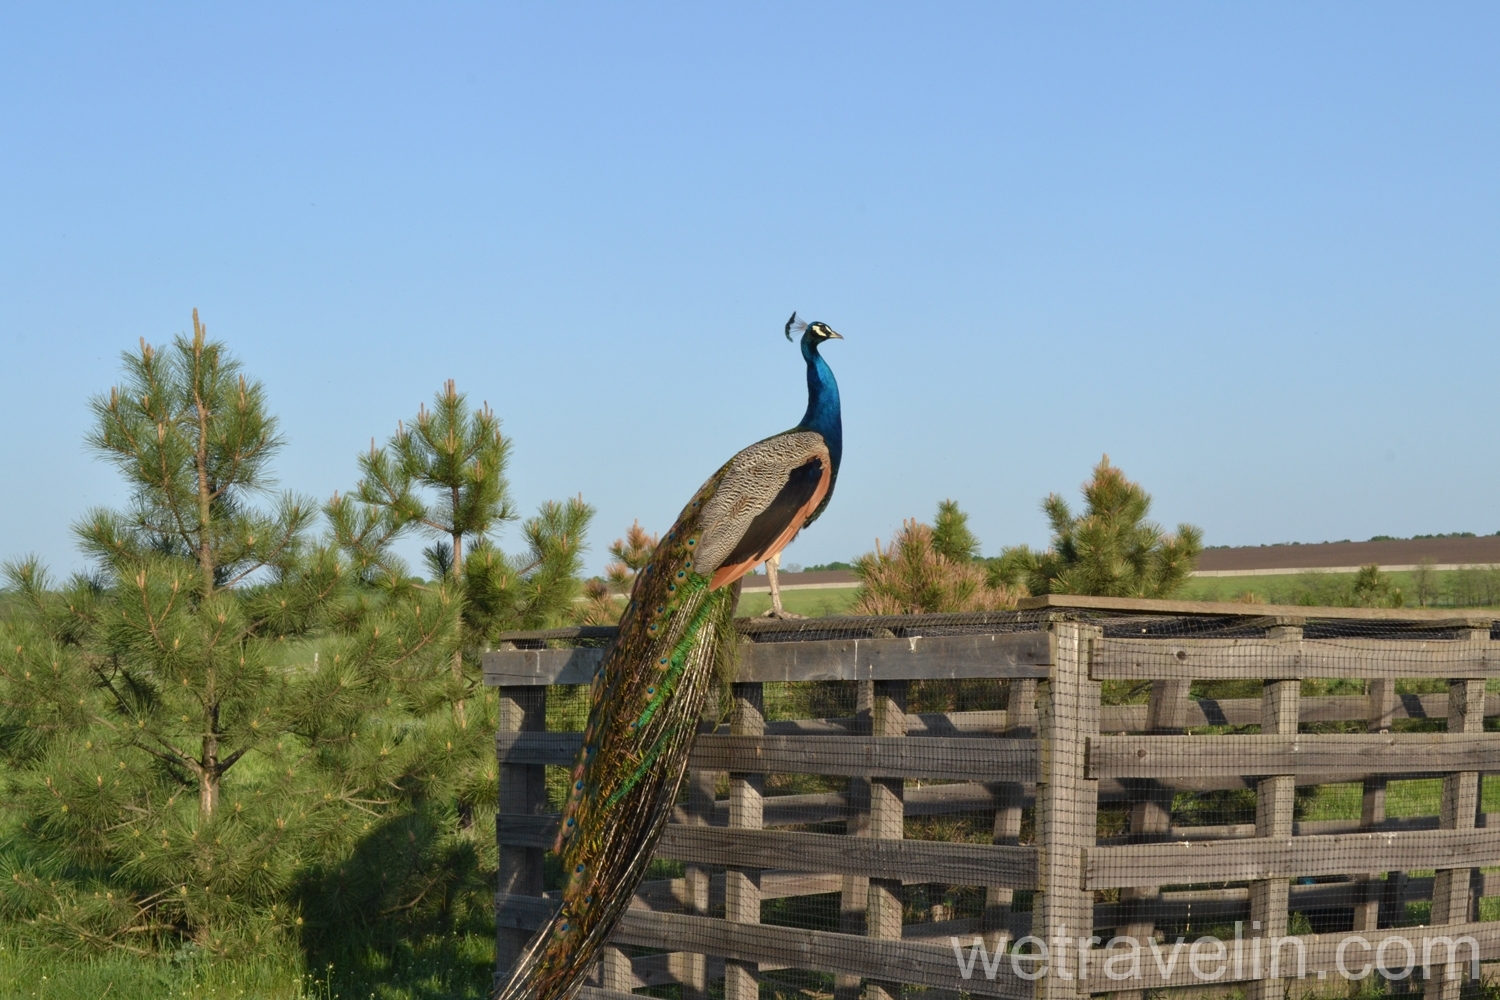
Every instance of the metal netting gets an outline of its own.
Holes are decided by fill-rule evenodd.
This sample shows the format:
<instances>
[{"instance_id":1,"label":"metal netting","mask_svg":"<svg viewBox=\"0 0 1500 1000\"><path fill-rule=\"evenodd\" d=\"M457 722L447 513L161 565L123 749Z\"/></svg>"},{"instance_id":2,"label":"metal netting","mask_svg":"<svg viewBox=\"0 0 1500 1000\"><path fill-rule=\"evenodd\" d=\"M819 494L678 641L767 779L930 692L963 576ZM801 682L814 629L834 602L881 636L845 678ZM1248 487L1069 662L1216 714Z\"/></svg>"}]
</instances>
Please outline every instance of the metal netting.
<instances>
[{"instance_id":1,"label":"metal netting","mask_svg":"<svg viewBox=\"0 0 1500 1000\"><path fill-rule=\"evenodd\" d=\"M1474 988L1469 961L1500 957L1500 782L1484 778L1500 770L1500 697L1486 695L1499 660L1490 619L1263 613L1249 605L1243 614L1168 614L1076 608L957 615L740 621L739 681L710 701L672 825L593 986L666 998L887 998L898 993L1018 996L1233 988L1262 997L1350 982L1367 992L1428 992L1446 998ZM541 894L562 885L541 833L563 802L569 745L542 743L524 732L577 733L587 705L582 679L613 632L596 628L513 634L489 680L511 691L546 689L544 712L502 734L501 878L541 859ZM522 939L547 911L501 886L501 938ZM545 771L545 795L507 799L530 768ZM507 819L507 801L521 804L529 819Z\"/></svg>"}]
</instances>

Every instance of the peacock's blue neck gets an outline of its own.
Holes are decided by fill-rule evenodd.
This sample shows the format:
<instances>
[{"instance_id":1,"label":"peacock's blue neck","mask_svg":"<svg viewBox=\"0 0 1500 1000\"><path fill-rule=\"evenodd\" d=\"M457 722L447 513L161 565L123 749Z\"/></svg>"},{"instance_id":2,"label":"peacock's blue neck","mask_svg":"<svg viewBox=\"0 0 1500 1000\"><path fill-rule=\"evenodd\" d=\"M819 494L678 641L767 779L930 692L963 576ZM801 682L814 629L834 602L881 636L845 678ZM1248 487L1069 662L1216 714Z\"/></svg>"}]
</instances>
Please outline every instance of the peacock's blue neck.
<instances>
[{"instance_id":1,"label":"peacock's blue neck","mask_svg":"<svg viewBox=\"0 0 1500 1000\"><path fill-rule=\"evenodd\" d=\"M829 448L833 473L836 474L841 460L842 441L841 411L838 387L832 371L817 350L817 346L808 335L801 340L801 352L807 364L807 378L809 397L806 413L796 429L816 431L823 436Z\"/></svg>"}]
</instances>

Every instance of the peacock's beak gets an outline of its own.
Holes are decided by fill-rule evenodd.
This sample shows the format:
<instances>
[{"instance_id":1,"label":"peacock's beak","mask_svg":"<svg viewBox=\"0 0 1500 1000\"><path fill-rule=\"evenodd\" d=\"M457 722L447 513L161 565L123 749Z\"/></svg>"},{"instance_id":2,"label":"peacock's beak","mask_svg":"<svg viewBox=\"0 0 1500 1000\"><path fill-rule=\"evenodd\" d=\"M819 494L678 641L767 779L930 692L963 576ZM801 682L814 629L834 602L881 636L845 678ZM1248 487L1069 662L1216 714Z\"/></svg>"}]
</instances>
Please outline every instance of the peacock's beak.
<instances>
[{"instance_id":1,"label":"peacock's beak","mask_svg":"<svg viewBox=\"0 0 1500 1000\"><path fill-rule=\"evenodd\" d=\"M828 327L828 339L844 339L842 335Z\"/></svg>"}]
</instances>

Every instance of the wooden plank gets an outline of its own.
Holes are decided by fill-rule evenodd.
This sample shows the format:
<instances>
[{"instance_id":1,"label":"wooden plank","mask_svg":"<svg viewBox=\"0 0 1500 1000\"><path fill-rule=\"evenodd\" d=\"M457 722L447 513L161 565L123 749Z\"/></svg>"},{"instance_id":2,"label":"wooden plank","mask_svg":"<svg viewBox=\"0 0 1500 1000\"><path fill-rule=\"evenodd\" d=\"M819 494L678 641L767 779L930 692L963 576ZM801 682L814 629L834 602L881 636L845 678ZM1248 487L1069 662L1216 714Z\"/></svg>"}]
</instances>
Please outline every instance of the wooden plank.
<instances>
[{"instance_id":1,"label":"wooden plank","mask_svg":"<svg viewBox=\"0 0 1500 1000\"><path fill-rule=\"evenodd\" d=\"M1184 725L1188 727L1257 725L1259 721L1260 699L1199 699L1188 702ZM1302 723L1364 720L1368 718L1369 700L1367 696L1302 697L1300 717ZM1389 720L1446 718L1448 710L1448 695L1444 693L1396 694L1394 703L1385 717ZM1108 733L1144 731L1148 728L1148 706L1144 704L1101 707L1101 731ZM1487 696L1485 712L1486 717L1500 716L1500 693ZM1376 683L1391 683L1388 679Z\"/></svg>"},{"instance_id":2,"label":"wooden plank","mask_svg":"<svg viewBox=\"0 0 1500 1000\"><path fill-rule=\"evenodd\" d=\"M722 865L731 858L744 867L863 876L880 873L914 882L942 882L959 885L991 885L1028 889L1034 885L1037 870L1036 849L1028 846L975 844L957 842L860 838L837 835L668 824L656 851L656 857L704 865ZM550 845L556 829L556 817L506 817L501 829L502 843L513 845Z\"/></svg>"},{"instance_id":3,"label":"wooden plank","mask_svg":"<svg viewBox=\"0 0 1500 1000\"><path fill-rule=\"evenodd\" d=\"M912 737L954 736L993 737L1002 733L1007 727L1006 712L1002 710L942 713L911 713L906 715L904 735ZM861 730L858 717L838 717L840 718L766 721L766 733L772 735L824 735L828 736L869 735ZM715 732L729 736L729 726L721 725Z\"/></svg>"},{"instance_id":4,"label":"wooden plank","mask_svg":"<svg viewBox=\"0 0 1500 1000\"><path fill-rule=\"evenodd\" d=\"M722 864L731 859L745 867L861 875L882 875L917 882L940 882L958 885L994 885L1025 889L1034 886L1037 868L1035 847L861 837L810 833L673 825L667 826L657 853L659 857L705 864Z\"/></svg>"},{"instance_id":5,"label":"wooden plank","mask_svg":"<svg viewBox=\"0 0 1500 1000\"><path fill-rule=\"evenodd\" d=\"M1159 844L1094 847L1088 854L1085 865L1088 888L1099 889L1144 885L1187 884L1264 879L1357 874L1371 870L1401 871L1500 865L1500 829L1396 831L1221 841L1181 841Z\"/></svg>"},{"instance_id":6,"label":"wooden plank","mask_svg":"<svg viewBox=\"0 0 1500 1000\"><path fill-rule=\"evenodd\" d=\"M1002 783L961 782L941 785L920 785L906 788L905 812L910 817L996 811L1007 801ZM849 819L853 805L845 792L767 796L763 808L764 827L798 826ZM1234 776L1186 777L1157 779L1161 786L1184 792L1220 791L1255 787L1255 776ZM1205 826L1174 828L1168 839L1253 836L1253 823L1237 834L1231 826ZM1099 781L1099 802L1112 804L1133 801L1135 792L1123 783L1129 779L1106 779ZM1360 828L1357 820L1299 822L1297 833L1351 832ZM1352 780L1346 774L1311 775L1298 777L1302 785L1328 784ZM714 825L723 826L727 821L727 802L715 803ZM1016 810L1034 803L1034 796L1024 788ZM1439 772L1424 772L1403 778L1442 777ZM1392 823L1427 822L1423 817L1410 817ZM1436 816L1430 821L1436 829Z\"/></svg>"},{"instance_id":7,"label":"wooden plank","mask_svg":"<svg viewBox=\"0 0 1500 1000\"><path fill-rule=\"evenodd\" d=\"M1295 777L1288 772L1262 779L1257 785L1256 840L1250 843L1278 842L1293 835L1295 807ZM1274 939L1287 935L1289 920L1289 880L1274 874L1249 885L1249 904L1252 932L1258 930L1261 938ZM1296 736L1299 723L1301 682L1296 680L1274 680L1263 685L1261 733ZM1269 977L1254 984L1246 996L1260 1000L1281 1000L1287 989L1280 978ZM1290 626L1270 629L1272 640L1283 641L1301 639L1301 630Z\"/></svg>"},{"instance_id":8,"label":"wooden plank","mask_svg":"<svg viewBox=\"0 0 1500 1000\"><path fill-rule=\"evenodd\" d=\"M1171 809L1175 792L1150 778L1131 782L1138 796L1131 806L1129 818L1131 842L1139 843L1158 842L1165 839L1171 827ZM1174 735L1183 731L1188 713L1190 683L1183 680L1157 680L1152 682L1146 730L1153 735ZM1127 917L1119 934L1144 944L1155 936L1155 922L1150 910L1161 893L1158 886L1120 889L1120 904Z\"/></svg>"},{"instance_id":9,"label":"wooden plank","mask_svg":"<svg viewBox=\"0 0 1500 1000\"><path fill-rule=\"evenodd\" d=\"M1243 638L1239 639L1158 639L1108 638L1101 640L1090 669L1094 679L1245 679L1465 677L1484 678L1500 675L1500 643L1487 639L1479 640L1411 640L1350 638L1302 639Z\"/></svg>"},{"instance_id":10,"label":"wooden plank","mask_svg":"<svg viewBox=\"0 0 1500 1000\"><path fill-rule=\"evenodd\" d=\"M1316 774L1322 781L1351 781L1374 775L1500 770L1500 735L1481 733L1380 733L1374 734L1308 734L1154 737L1150 736L1101 736L1092 741L1089 748L1089 775L1100 778L1201 778L1214 775L1295 775L1301 785L1314 783L1306 779Z\"/></svg>"},{"instance_id":11,"label":"wooden plank","mask_svg":"<svg viewBox=\"0 0 1500 1000\"><path fill-rule=\"evenodd\" d=\"M545 773L541 766L507 765L499 768L497 827L499 847L497 884L501 893L540 896L543 890L543 853L548 844L513 845L505 843L500 834L504 824L511 821L548 821ZM535 734L545 729L547 694L546 688L504 688L499 691L499 727L501 731ZM531 933L497 923L496 942L496 985L507 977L529 941Z\"/></svg>"},{"instance_id":12,"label":"wooden plank","mask_svg":"<svg viewBox=\"0 0 1500 1000\"><path fill-rule=\"evenodd\" d=\"M1392 727L1397 700L1395 679L1385 678L1367 682L1365 717L1367 733L1388 733ZM1361 901L1354 907L1352 930L1378 930L1382 906L1377 891L1382 888L1374 872L1356 877L1363 891ZM1385 776L1365 777L1363 781L1360 828L1371 830L1380 827L1386 819L1386 793L1388 780Z\"/></svg>"},{"instance_id":13,"label":"wooden plank","mask_svg":"<svg viewBox=\"0 0 1500 1000\"><path fill-rule=\"evenodd\" d=\"M1000 964L995 980L987 980L982 969L969 981L961 978L951 945L891 940L682 915L630 910L622 917L612 940L637 947L695 951L711 955L722 955L731 961L775 963L784 967L861 976L877 969L895 981L1015 1000L1029 1000L1032 985L1016 977L1008 962Z\"/></svg>"},{"instance_id":14,"label":"wooden plank","mask_svg":"<svg viewBox=\"0 0 1500 1000\"><path fill-rule=\"evenodd\" d=\"M762 900L776 899L828 894L838 892L841 886L841 876L827 873L813 874L772 870L760 872ZM632 905L641 905L648 909L678 912L695 912L695 888L684 878L676 879L651 880L641 883ZM722 872L708 876L707 884L707 909L712 910L724 906L726 876Z\"/></svg>"},{"instance_id":15,"label":"wooden plank","mask_svg":"<svg viewBox=\"0 0 1500 1000\"><path fill-rule=\"evenodd\" d=\"M748 768L734 769L728 766L721 769L730 771L729 810L729 830L740 834L761 832L765 773L748 773ZM725 870L725 919L732 924L752 925L760 922L762 900L759 867L781 867L777 866L745 866L738 864ZM763 684L738 682L731 686L735 707L730 739L758 738L764 734L765 720ZM725 949L691 949L725 957L724 1000L759 1000L759 956L733 955ZM702 837L714 833L710 829L677 827L680 834ZM745 858L732 854L720 854L719 858L743 862Z\"/></svg>"},{"instance_id":16,"label":"wooden plank","mask_svg":"<svg viewBox=\"0 0 1500 1000\"><path fill-rule=\"evenodd\" d=\"M790 681L940 679L1045 676L1049 648L1044 631L894 638L822 640L742 644L739 648L739 681L749 683ZM482 658L485 684L515 686L590 683L603 655L603 648L504 650L486 652Z\"/></svg>"},{"instance_id":17,"label":"wooden plank","mask_svg":"<svg viewBox=\"0 0 1500 1000\"><path fill-rule=\"evenodd\" d=\"M1092 901L1083 880L1082 862L1093 843L1096 827L1097 785L1086 775L1085 750L1089 737L1097 734L1100 685L1087 675L1091 643L1099 641L1100 629L1073 623L1055 623L1051 632L1056 652L1050 678L1041 686L1039 732L1041 759L1036 811L1038 866L1037 894L1034 900L1034 933L1044 941L1088 934L1092 924ZM1037 1000L1061 1000L1075 995L1077 985L1065 957L1055 956L1048 972L1037 981Z\"/></svg>"},{"instance_id":18,"label":"wooden plank","mask_svg":"<svg viewBox=\"0 0 1500 1000\"><path fill-rule=\"evenodd\" d=\"M694 769L687 774L688 806L685 821L690 827L705 828L711 825L714 816L718 772ZM702 916L709 915L712 903L714 877L705 865L685 865L682 883L684 906L688 912ZM707 1000L709 975L707 956L688 953L682 955L679 981L682 986L682 1000ZM712 727L712 721L702 720L699 725L700 734ZM719 896L723 899L722 887Z\"/></svg>"},{"instance_id":19,"label":"wooden plank","mask_svg":"<svg viewBox=\"0 0 1500 1000\"><path fill-rule=\"evenodd\" d=\"M1053 608L1098 610L1167 615L1199 615L1250 618L1273 618L1394 621L1408 622L1438 626L1493 622L1496 616L1487 612L1456 612L1450 609L1312 607L1308 606L1255 605L1231 602L1202 602L1051 594L1020 599L1018 610L1037 610Z\"/></svg>"},{"instance_id":20,"label":"wooden plank","mask_svg":"<svg viewBox=\"0 0 1500 1000\"><path fill-rule=\"evenodd\" d=\"M1249 889L1244 887L1218 889L1163 892L1145 911L1161 923L1170 923L1219 921L1226 922L1249 920ZM1359 882L1334 882L1291 886L1289 907L1292 912L1313 910L1348 909L1363 897L1364 890ZM1119 903L1100 903L1095 906L1095 927L1114 928L1127 916ZM1431 897L1432 878L1411 880L1416 887L1412 899Z\"/></svg>"},{"instance_id":21,"label":"wooden plank","mask_svg":"<svg viewBox=\"0 0 1500 1000\"><path fill-rule=\"evenodd\" d=\"M964 784L937 787L954 790L951 799L957 799L961 789L977 788L993 794L995 809L992 831L992 843L999 846L1019 846L1027 788L1023 782L1008 781L989 785ZM1010 724L1005 736L1014 739L1036 739L1038 730L1037 682L1030 679L1014 679L1008 682L1007 716ZM1001 884L986 885L986 900L982 924L983 936L990 948L1002 947L1017 919L1014 907L1015 889ZM932 815L931 799L919 803L923 789L908 789L907 815ZM1030 918L1027 914L1025 921L1029 930Z\"/></svg>"},{"instance_id":22,"label":"wooden plank","mask_svg":"<svg viewBox=\"0 0 1500 1000\"><path fill-rule=\"evenodd\" d=\"M767 772L806 773L867 777L939 780L986 780L1010 774L1023 781L1035 781L1038 747L1036 741L1014 740L983 740L961 737L928 737L916 741L901 736L841 737L801 736L714 736L701 737L692 749L695 766L719 770L751 766Z\"/></svg>"},{"instance_id":23,"label":"wooden plank","mask_svg":"<svg viewBox=\"0 0 1500 1000\"><path fill-rule=\"evenodd\" d=\"M1478 917L1477 912L1472 913L1470 891L1471 868L1437 866L1430 921L1435 925L1461 924ZM1480 775L1474 770L1444 776L1440 809L1440 827L1444 830L1464 831L1473 829L1480 801ZM1482 733L1484 727L1485 681L1461 678L1450 683L1447 728L1450 733ZM1463 977L1458 969L1449 969L1438 983L1437 1000L1458 1000Z\"/></svg>"},{"instance_id":24,"label":"wooden plank","mask_svg":"<svg viewBox=\"0 0 1500 1000\"><path fill-rule=\"evenodd\" d=\"M867 936L878 939L901 940L903 920L902 882L900 874L881 867L865 870L878 875L869 879L865 919ZM903 779L871 776L869 784L870 803L868 826L864 840L878 849L881 844L904 843ZM872 681L872 737L905 740L908 681ZM874 977L866 981L865 1000L897 1000L901 994L900 983Z\"/></svg>"},{"instance_id":25,"label":"wooden plank","mask_svg":"<svg viewBox=\"0 0 1500 1000\"><path fill-rule=\"evenodd\" d=\"M841 874L838 931L845 934L864 935L868 932L867 915L870 893L869 871ZM855 776L849 779L845 793L845 834L851 838L868 838L870 831L871 778ZM875 681L861 681L856 686L856 713L848 734L866 737L874 734ZM864 977L845 973L834 976L834 1000L862 1000Z\"/></svg>"},{"instance_id":26,"label":"wooden plank","mask_svg":"<svg viewBox=\"0 0 1500 1000\"><path fill-rule=\"evenodd\" d=\"M1168 923L1248 920L1249 888L1226 888L1222 889L1166 892L1153 902L1149 911L1159 922ZM1333 882L1307 885L1291 885L1289 907L1293 912L1313 910L1346 909L1358 904L1365 894L1364 886L1357 882ZM1114 928L1125 916L1119 903L1103 903L1095 905L1095 927ZM1415 901L1431 899L1434 877L1405 878L1407 899ZM1475 881L1479 896L1500 895L1500 874L1480 875Z\"/></svg>"},{"instance_id":27,"label":"wooden plank","mask_svg":"<svg viewBox=\"0 0 1500 1000\"><path fill-rule=\"evenodd\" d=\"M704 734L696 739L689 762L694 769L725 771L756 767L756 771L938 780L985 780L1008 774L1021 781L1035 781L1038 748L1035 740L984 740L962 737L931 737L913 741L902 737L764 736ZM581 744L581 733L548 733L497 734L497 751L502 764L571 765Z\"/></svg>"},{"instance_id":28,"label":"wooden plank","mask_svg":"<svg viewBox=\"0 0 1500 1000\"><path fill-rule=\"evenodd\" d=\"M1435 830L1439 828L1439 817L1435 815L1387 818L1370 826L1359 820L1331 820L1297 821L1293 824L1293 836L1330 835L1359 832ZM1173 826L1163 841L1244 839L1256 836L1256 828L1253 823L1241 824ZM1476 827L1500 827L1500 813L1482 813ZM1135 843L1128 835L1099 840L1099 846L1115 846Z\"/></svg>"}]
</instances>

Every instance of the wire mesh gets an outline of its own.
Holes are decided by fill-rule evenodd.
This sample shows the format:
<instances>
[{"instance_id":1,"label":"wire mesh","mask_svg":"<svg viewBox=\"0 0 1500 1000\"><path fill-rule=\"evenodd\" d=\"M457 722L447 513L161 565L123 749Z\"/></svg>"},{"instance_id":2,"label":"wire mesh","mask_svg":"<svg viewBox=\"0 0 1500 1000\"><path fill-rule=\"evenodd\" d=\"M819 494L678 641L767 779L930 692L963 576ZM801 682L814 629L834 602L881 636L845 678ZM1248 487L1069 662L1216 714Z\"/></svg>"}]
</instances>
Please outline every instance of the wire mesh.
<instances>
[{"instance_id":1,"label":"wire mesh","mask_svg":"<svg viewBox=\"0 0 1500 1000\"><path fill-rule=\"evenodd\" d=\"M672 827L618 934L614 978L606 967L593 982L664 998L885 998L901 993L1025 996L1080 991L1102 993L1204 988L1234 983L1248 995L1279 996L1301 979L1453 998L1473 988L1464 944L1455 960L1417 931L1447 927L1487 963L1500 955L1500 783L1484 778L1500 770L1493 624L1489 620L1266 615L1248 605L1244 615L1154 614L1082 609L740 623L740 677L710 702ZM1078 681L1095 706L1075 716L1046 707L1059 667L1046 637L1061 624L1083 628L1089 640ZM1086 913L1039 979L1010 958L1049 942L1037 899L1076 892ZM1046 745L1076 750L1079 808L1041 819L1037 784ZM586 689L558 683L547 689L546 730L565 734L582 729ZM590 650L608 644L608 628L511 635L517 650ZM1043 829L1081 844L1074 882L1046 875L1036 850ZM566 753L546 768L546 814L562 807ZM1201 939L1221 942L1223 957L1194 961L1188 951ZM541 842L501 832L501 856ZM562 885L549 853L543 891ZM673 948L659 947L666 933L688 934ZM502 763L521 744L501 738ZM772 929L746 938L742 924Z\"/></svg>"}]
</instances>

